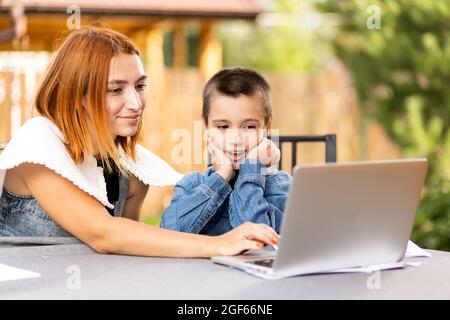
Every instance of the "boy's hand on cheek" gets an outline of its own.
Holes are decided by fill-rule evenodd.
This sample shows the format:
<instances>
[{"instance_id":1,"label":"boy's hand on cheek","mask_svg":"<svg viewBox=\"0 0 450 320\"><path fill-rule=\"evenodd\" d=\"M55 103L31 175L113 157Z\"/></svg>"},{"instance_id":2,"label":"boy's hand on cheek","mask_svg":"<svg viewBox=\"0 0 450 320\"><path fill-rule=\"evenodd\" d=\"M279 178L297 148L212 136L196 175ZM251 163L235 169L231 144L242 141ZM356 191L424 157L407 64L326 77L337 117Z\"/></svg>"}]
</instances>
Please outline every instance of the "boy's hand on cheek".
<instances>
[{"instance_id":1,"label":"boy's hand on cheek","mask_svg":"<svg viewBox=\"0 0 450 320\"><path fill-rule=\"evenodd\" d=\"M211 156L211 161L215 172L223 177L225 180L230 181L234 175L234 171L231 159L219 148L210 142L208 145L208 149Z\"/></svg>"},{"instance_id":2,"label":"boy's hand on cheek","mask_svg":"<svg viewBox=\"0 0 450 320\"><path fill-rule=\"evenodd\" d=\"M260 160L267 168L279 162L280 158L280 151L274 143L270 140L264 137L261 142L247 153L246 159L251 159Z\"/></svg>"}]
</instances>

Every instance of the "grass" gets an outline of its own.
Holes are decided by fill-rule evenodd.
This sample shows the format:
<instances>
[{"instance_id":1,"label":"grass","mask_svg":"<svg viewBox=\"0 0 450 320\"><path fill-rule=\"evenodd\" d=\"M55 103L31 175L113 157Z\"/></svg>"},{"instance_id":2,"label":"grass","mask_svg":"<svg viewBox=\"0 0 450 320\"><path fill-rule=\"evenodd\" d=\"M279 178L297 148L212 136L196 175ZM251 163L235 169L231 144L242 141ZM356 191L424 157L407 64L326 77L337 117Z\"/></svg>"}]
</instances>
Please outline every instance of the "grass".
<instances>
[{"instance_id":1,"label":"grass","mask_svg":"<svg viewBox=\"0 0 450 320\"><path fill-rule=\"evenodd\" d=\"M161 215L143 215L143 217L140 221L153 226L158 226L159 228L161 217Z\"/></svg>"}]
</instances>

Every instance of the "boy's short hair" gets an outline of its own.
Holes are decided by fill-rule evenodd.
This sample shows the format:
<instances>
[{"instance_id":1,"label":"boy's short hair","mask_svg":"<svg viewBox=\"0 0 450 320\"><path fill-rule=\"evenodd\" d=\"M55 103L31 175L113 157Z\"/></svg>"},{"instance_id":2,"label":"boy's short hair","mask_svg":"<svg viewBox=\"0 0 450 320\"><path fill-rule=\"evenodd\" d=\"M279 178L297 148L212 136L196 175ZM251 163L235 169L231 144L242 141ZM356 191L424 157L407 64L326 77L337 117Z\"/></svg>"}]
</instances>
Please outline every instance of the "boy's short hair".
<instances>
[{"instance_id":1,"label":"boy's short hair","mask_svg":"<svg viewBox=\"0 0 450 320\"><path fill-rule=\"evenodd\" d=\"M202 117L207 125L211 102L214 95L223 95L236 98L241 95L252 96L256 94L261 100L265 123L266 125L272 117L272 109L270 87L266 80L258 73L249 69L238 67L232 67L223 69L212 76L205 86L203 92L203 98Z\"/></svg>"}]
</instances>

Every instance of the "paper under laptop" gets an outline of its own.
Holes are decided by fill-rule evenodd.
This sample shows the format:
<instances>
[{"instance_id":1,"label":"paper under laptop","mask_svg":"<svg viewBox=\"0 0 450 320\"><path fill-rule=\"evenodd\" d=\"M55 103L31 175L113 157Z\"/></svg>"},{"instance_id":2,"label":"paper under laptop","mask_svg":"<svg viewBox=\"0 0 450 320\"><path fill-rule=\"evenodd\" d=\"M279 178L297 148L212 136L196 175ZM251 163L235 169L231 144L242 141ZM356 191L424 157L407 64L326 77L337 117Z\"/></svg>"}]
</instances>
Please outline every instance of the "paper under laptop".
<instances>
[{"instance_id":1,"label":"paper under laptop","mask_svg":"<svg viewBox=\"0 0 450 320\"><path fill-rule=\"evenodd\" d=\"M406 248L405 258L424 257L431 257L432 255L428 252L418 246L418 245L411 241L408 241L407 250Z\"/></svg>"},{"instance_id":2,"label":"paper under laptop","mask_svg":"<svg viewBox=\"0 0 450 320\"><path fill-rule=\"evenodd\" d=\"M400 262L389 263L360 267L344 268L322 272L318 274L348 273L372 273L378 271L386 270L403 268L407 266L419 266L422 262L412 262L398 261ZM409 240L405 254L405 258L426 257L431 257L431 254L418 246L418 245ZM271 274L264 273L263 274L259 268L253 268L249 266L243 269L239 268L249 274L265 279L280 279L285 277L275 276ZM261 253L257 251L253 251L255 255L260 255Z\"/></svg>"}]
</instances>

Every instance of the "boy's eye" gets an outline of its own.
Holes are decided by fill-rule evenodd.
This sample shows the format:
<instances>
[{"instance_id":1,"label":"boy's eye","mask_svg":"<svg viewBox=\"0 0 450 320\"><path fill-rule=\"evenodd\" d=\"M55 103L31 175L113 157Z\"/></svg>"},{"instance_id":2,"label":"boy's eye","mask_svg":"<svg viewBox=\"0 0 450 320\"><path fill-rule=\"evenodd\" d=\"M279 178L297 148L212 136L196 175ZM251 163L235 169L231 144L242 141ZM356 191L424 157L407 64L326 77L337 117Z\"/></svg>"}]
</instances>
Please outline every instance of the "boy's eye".
<instances>
[{"instance_id":1,"label":"boy's eye","mask_svg":"<svg viewBox=\"0 0 450 320\"><path fill-rule=\"evenodd\" d=\"M143 91L146 87L147 85L144 83L140 83L142 84L139 84L136 86L136 90L141 91Z\"/></svg>"},{"instance_id":2,"label":"boy's eye","mask_svg":"<svg viewBox=\"0 0 450 320\"><path fill-rule=\"evenodd\" d=\"M223 130L228 128L228 125L217 125L217 128Z\"/></svg>"},{"instance_id":3,"label":"boy's eye","mask_svg":"<svg viewBox=\"0 0 450 320\"><path fill-rule=\"evenodd\" d=\"M248 125L243 127L245 128L243 129L248 130L252 130L256 129L256 126L254 125Z\"/></svg>"}]
</instances>

